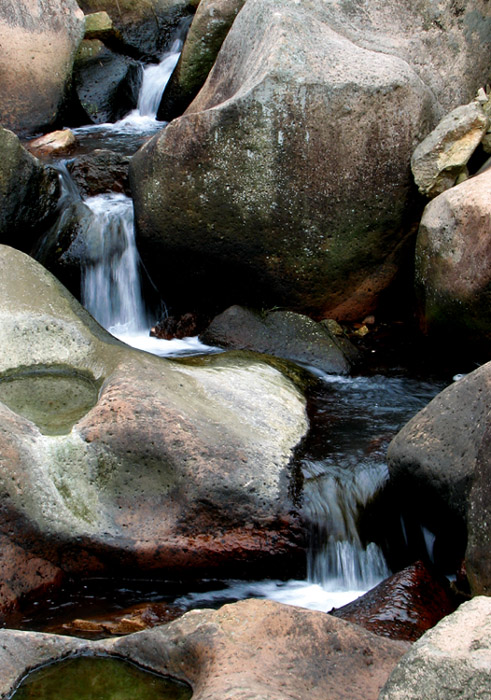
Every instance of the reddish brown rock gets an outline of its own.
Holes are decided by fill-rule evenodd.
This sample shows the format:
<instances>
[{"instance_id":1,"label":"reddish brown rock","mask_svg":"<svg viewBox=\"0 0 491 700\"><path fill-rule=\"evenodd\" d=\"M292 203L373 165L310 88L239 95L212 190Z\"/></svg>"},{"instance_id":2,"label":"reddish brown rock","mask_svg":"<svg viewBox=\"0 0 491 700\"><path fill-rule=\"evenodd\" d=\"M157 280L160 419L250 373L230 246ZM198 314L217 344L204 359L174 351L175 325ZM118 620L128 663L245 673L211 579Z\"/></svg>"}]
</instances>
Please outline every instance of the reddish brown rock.
<instances>
[{"instance_id":1,"label":"reddish brown rock","mask_svg":"<svg viewBox=\"0 0 491 700\"><path fill-rule=\"evenodd\" d=\"M128 170L129 158L109 150L103 149L97 149L90 153L77 156L66 165L83 198L89 197L109 191L130 194L128 179Z\"/></svg>"},{"instance_id":2,"label":"reddish brown rock","mask_svg":"<svg viewBox=\"0 0 491 700\"><path fill-rule=\"evenodd\" d=\"M40 157L55 154L67 154L73 151L77 143L76 137L72 131L68 129L65 129L52 132L36 139L30 141L26 144L26 148L35 156Z\"/></svg>"},{"instance_id":3,"label":"reddish brown rock","mask_svg":"<svg viewBox=\"0 0 491 700\"><path fill-rule=\"evenodd\" d=\"M331 612L336 617L356 623L381 636L408 641L415 641L428 629L434 626L443 617L453 612L456 606L450 594L449 587L436 579L422 562L418 562L387 579L366 594L351 603Z\"/></svg>"}]
</instances>

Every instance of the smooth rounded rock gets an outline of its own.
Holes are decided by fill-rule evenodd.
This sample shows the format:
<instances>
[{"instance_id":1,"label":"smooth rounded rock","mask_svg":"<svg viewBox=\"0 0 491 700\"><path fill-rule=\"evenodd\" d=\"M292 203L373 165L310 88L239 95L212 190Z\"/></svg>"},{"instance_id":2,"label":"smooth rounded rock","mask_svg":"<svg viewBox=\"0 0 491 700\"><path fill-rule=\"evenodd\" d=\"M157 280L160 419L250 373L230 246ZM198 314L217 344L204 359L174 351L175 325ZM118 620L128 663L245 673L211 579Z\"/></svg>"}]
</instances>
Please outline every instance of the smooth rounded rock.
<instances>
[{"instance_id":1,"label":"smooth rounded rock","mask_svg":"<svg viewBox=\"0 0 491 700\"><path fill-rule=\"evenodd\" d=\"M427 700L486 700L491 694L491 599L486 597L478 597L458 607L457 611L445 618L434 628L423 635L397 665L380 693L379 700L419 700L423 697Z\"/></svg>"},{"instance_id":2,"label":"smooth rounded rock","mask_svg":"<svg viewBox=\"0 0 491 700\"><path fill-rule=\"evenodd\" d=\"M311 700L351 700L355 698L375 700L388 675L407 648L407 644L378 637L359 627L324 614L262 600L248 600L223 607L219 610L196 610L169 624L119 639L90 642L59 636L1 630L0 635L0 694L10 692L26 671L40 664L59 659L68 654L115 655L149 669L188 682L193 690L193 700Z\"/></svg>"},{"instance_id":3,"label":"smooth rounded rock","mask_svg":"<svg viewBox=\"0 0 491 700\"><path fill-rule=\"evenodd\" d=\"M74 57L84 33L84 14L74 0L3 0L0 6L0 44L2 48L0 59L0 92L2 96L0 107L0 123L18 133L33 133L56 123L68 93Z\"/></svg>"}]
</instances>

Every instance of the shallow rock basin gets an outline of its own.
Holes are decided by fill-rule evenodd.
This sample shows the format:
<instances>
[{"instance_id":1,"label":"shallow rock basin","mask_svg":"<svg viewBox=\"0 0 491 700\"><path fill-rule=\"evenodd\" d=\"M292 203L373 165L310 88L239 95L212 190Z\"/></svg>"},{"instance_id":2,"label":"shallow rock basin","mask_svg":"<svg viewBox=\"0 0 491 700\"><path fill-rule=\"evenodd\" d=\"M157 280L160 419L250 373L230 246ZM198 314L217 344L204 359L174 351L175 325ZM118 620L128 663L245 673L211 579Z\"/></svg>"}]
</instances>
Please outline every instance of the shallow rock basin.
<instances>
[{"instance_id":1,"label":"shallow rock basin","mask_svg":"<svg viewBox=\"0 0 491 700\"><path fill-rule=\"evenodd\" d=\"M11 696L13 700L110 700L116 699L121 700L185 700L191 698L192 692L187 684L146 671L135 665L113 657L79 657L60 661L40 668L29 674Z\"/></svg>"},{"instance_id":2,"label":"shallow rock basin","mask_svg":"<svg viewBox=\"0 0 491 700\"><path fill-rule=\"evenodd\" d=\"M20 370L0 377L0 400L16 413L35 423L44 435L59 435L69 433L75 423L83 417L97 402L100 384L88 374L61 367L31 367L26 370Z\"/></svg>"}]
</instances>

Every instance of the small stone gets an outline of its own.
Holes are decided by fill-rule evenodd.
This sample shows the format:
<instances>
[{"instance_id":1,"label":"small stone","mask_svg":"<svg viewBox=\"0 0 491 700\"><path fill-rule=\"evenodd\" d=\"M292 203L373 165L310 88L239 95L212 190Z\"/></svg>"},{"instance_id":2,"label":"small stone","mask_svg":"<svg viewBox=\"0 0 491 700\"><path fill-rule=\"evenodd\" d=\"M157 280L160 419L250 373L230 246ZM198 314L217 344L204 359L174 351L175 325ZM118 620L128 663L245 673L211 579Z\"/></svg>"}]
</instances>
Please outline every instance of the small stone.
<instances>
[{"instance_id":1,"label":"small stone","mask_svg":"<svg viewBox=\"0 0 491 700\"><path fill-rule=\"evenodd\" d=\"M70 129L64 129L52 132L29 142L26 147L33 155L40 156L44 156L52 154L67 154L74 150L78 140Z\"/></svg>"}]
</instances>

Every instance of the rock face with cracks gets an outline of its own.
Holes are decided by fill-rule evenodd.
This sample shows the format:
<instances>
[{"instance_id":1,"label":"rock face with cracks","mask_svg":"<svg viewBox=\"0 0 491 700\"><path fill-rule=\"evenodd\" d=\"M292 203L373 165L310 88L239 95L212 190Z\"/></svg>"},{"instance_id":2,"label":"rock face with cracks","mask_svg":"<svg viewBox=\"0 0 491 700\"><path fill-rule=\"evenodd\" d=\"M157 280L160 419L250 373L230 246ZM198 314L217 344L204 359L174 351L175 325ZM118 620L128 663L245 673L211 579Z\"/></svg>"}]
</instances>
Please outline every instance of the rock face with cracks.
<instances>
[{"instance_id":1,"label":"rock face with cracks","mask_svg":"<svg viewBox=\"0 0 491 700\"><path fill-rule=\"evenodd\" d=\"M301 554L302 534L295 514L291 462L293 450L307 430L305 400L294 384L275 368L256 358L224 355L181 363L165 360L129 348L107 334L48 272L27 256L3 245L0 249L0 321L2 329L0 363L0 532L29 552L69 572L86 575L97 572L165 570L168 575L189 570L238 572L257 562L287 562Z\"/></svg>"},{"instance_id":2,"label":"rock face with cracks","mask_svg":"<svg viewBox=\"0 0 491 700\"><path fill-rule=\"evenodd\" d=\"M2 0L0 7L0 44L2 48L0 59L0 93L2 97L0 108L0 123L18 133L24 132L31 133L55 123L66 96L70 81L74 57L84 33L84 15L75 0Z\"/></svg>"},{"instance_id":3,"label":"rock face with cracks","mask_svg":"<svg viewBox=\"0 0 491 700\"><path fill-rule=\"evenodd\" d=\"M248 0L234 21L206 83L186 112L146 145L133 159L132 175L140 250L167 300L178 287L181 300L188 290L205 289L209 305L243 303L260 307L282 306L318 317L357 319L370 313L396 273L410 227L414 191L410 170L410 156L445 111L471 99L489 71L489 17L486 1L476 0L457 9L450 0L440 4L399 2L321 3L310 0Z\"/></svg>"},{"instance_id":4,"label":"rock face with cracks","mask_svg":"<svg viewBox=\"0 0 491 700\"><path fill-rule=\"evenodd\" d=\"M0 698L6 697L27 670L44 663L60 659L70 654L113 654L141 665L150 670L175 677L190 684L193 690L193 700L323 700L352 700L356 698L375 700L388 675L408 647L405 643L381 638L357 626L331 617L323 613L304 610L268 601L246 600L217 610L196 610L169 624L119 639L88 642L79 639L7 630L0 631Z\"/></svg>"}]
</instances>

